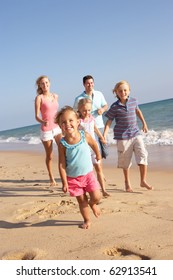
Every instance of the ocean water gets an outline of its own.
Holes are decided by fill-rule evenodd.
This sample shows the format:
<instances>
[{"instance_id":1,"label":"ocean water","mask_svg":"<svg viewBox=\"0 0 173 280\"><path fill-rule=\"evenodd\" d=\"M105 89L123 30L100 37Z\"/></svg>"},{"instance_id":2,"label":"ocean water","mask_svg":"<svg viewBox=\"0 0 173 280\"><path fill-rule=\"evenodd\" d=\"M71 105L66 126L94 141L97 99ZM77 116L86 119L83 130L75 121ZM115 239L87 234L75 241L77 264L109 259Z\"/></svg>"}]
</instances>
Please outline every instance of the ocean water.
<instances>
[{"instance_id":1,"label":"ocean water","mask_svg":"<svg viewBox=\"0 0 173 280\"><path fill-rule=\"evenodd\" d=\"M148 126L149 130L148 134L143 134L145 145L164 145L168 146L173 145L173 98L171 99L163 100L144 104L138 105L142 111ZM40 124L37 124L24 127L20 127L15 129L0 131L0 150L12 149L19 150L24 149L35 150L42 149L42 145L40 139ZM109 145L115 145L116 141L113 138L113 124L109 131L108 137L108 141ZM141 124L139 121L139 125L141 128Z\"/></svg>"}]
</instances>

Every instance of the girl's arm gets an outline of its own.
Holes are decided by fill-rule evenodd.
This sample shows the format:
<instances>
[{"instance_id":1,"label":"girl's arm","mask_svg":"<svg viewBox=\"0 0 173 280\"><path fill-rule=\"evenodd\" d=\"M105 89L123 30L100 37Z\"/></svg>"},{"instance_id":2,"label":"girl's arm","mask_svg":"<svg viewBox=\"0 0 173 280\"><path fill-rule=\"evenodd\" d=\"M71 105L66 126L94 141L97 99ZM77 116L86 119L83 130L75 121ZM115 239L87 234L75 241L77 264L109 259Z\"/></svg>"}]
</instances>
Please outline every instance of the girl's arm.
<instances>
[{"instance_id":1,"label":"girl's arm","mask_svg":"<svg viewBox=\"0 0 173 280\"><path fill-rule=\"evenodd\" d=\"M100 139L103 144L106 144L106 140L103 136L99 129L98 129L96 125L94 125L94 131Z\"/></svg>"},{"instance_id":2,"label":"girl's arm","mask_svg":"<svg viewBox=\"0 0 173 280\"><path fill-rule=\"evenodd\" d=\"M142 129L146 134L148 132L148 128L145 120L141 110L138 108L136 108L136 114L141 121L142 123Z\"/></svg>"},{"instance_id":3,"label":"girl's arm","mask_svg":"<svg viewBox=\"0 0 173 280\"><path fill-rule=\"evenodd\" d=\"M112 124L112 120L109 119L109 121L108 119L105 125L103 136L106 140L106 137L110 128L111 124Z\"/></svg>"},{"instance_id":4,"label":"girl's arm","mask_svg":"<svg viewBox=\"0 0 173 280\"><path fill-rule=\"evenodd\" d=\"M98 111L98 115L102 115L108 108L108 104L105 104L104 106L99 109L98 109L97 113Z\"/></svg>"},{"instance_id":5,"label":"girl's arm","mask_svg":"<svg viewBox=\"0 0 173 280\"><path fill-rule=\"evenodd\" d=\"M66 173L66 166L65 151L65 147L60 143L59 143L58 147L59 161L59 165L58 163L59 169L59 171L63 187L62 185L62 189L64 193L65 191L65 194L68 190L67 174Z\"/></svg>"},{"instance_id":6,"label":"girl's arm","mask_svg":"<svg viewBox=\"0 0 173 280\"><path fill-rule=\"evenodd\" d=\"M96 160L99 161L102 159L98 146L97 142L95 141L89 133L85 132L85 134L86 140L88 144L92 149L96 155Z\"/></svg>"}]
</instances>

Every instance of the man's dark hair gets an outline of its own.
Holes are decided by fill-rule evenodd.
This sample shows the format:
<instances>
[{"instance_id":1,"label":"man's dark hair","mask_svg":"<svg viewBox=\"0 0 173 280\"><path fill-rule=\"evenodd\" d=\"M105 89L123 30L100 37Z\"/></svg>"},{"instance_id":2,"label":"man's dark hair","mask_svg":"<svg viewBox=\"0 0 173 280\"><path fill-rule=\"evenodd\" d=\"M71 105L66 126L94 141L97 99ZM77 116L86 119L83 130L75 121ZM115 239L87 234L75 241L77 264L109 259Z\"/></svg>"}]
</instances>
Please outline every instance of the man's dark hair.
<instances>
[{"instance_id":1,"label":"man's dark hair","mask_svg":"<svg viewBox=\"0 0 173 280\"><path fill-rule=\"evenodd\" d=\"M83 84L85 84L86 80L91 79L94 81L94 79L91 75L87 75L83 77Z\"/></svg>"}]
</instances>

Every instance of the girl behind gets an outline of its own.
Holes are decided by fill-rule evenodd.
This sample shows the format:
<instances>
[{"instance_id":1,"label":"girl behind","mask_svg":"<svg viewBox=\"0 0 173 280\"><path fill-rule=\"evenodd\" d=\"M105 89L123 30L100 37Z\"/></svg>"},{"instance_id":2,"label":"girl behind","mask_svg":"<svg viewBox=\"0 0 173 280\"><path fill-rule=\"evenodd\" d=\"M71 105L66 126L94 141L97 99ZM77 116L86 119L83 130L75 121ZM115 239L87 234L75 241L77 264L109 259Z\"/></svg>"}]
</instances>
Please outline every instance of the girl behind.
<instances>
[{"instance_id":1,"label":"girl behind","mask_svg":"<svg viewBox=\"0 0 173 280\"><path fill-rule=\"evenodd\" d=\"M97 135L103 143L107 143L106 142L103 136L100 131L97 127L95 123L95 119L94 118L91 114L92 106L92 102L90 99L86 98L82 99L80 99L78 103L78 109L80 121L80 129L82 129L88 132L92 137L95 141L95 132ZM104 175L103 172L101 162L98 163L96 159L96 156L93 150L91 150L91 154L92 162L94 166L95 170L97 174L97 178L102 190L103 196L106 197L110 196L110 194L106 191Z\"/></svg>"}]
</instances>

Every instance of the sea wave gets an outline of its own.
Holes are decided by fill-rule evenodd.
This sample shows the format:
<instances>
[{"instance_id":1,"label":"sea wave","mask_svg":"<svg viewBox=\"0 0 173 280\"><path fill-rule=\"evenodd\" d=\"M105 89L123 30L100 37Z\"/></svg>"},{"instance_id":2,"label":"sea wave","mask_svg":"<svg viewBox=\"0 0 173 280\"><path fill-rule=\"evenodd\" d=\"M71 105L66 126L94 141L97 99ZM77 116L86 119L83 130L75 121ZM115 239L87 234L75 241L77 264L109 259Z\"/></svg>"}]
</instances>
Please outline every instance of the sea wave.
<instances>
[{"instance_id":1,"label":"sea wave","mask_svg":"<svg viewBox=\"0 0 173 280\"><path fill-rule=\"evenodd\" d=\"M173 130L169 130L159 131L150 130L146 133L141 132L143 136L143 138L145 145L169 145L167 146L173 145ZM116 144L116 140L113 139L113 129L110 129L107 139L108 140L108 144L112 145Z\"/></svg>"},{"instance_id":2,"label":"sea wave","mask_svg":"<svg viewBox=\"0 0 173 280\"><path fill-rule=\"evenodd\" d=\"M165 130L161 131L149 130L150 131L146 134L142 133L145 144L148 145L173 145L173 130ZM0 139L0 143L11 143L20 144L37 145L41 143L40 136L36 135L28 134L25 135L21 137L9 136L1 136ZM114 145L116 144L116 140L113 139L113 130L111 127L107 136L107 140L109 145Z\"/></svg>"},{"instance_id":3,"label":"sea wave","mask_svg":"<svg viewBox=\"0 0 173 280\"><path fill-rule=\"evenodd\" d=\"M22 137L11 137L3 138L5 137L0 137L0 143L12 143L10 144L14 143L29 144L36 145L41 143L41 141L39 137L35 136L32 136L26 135Z\"/></svg>"},{"instance_id":4,"label":"sea wave","mask_svg":"<svg viewBox=\"0 0 173 280\"><path fill-rule=\"evenodd\" d=\"M147 134L143 134L144 136L144 141L146 145L153 145L157 144L162 145L173 145L173 130L169 130L159 131L150 130Z\"/></svg>"}]
</instances>

